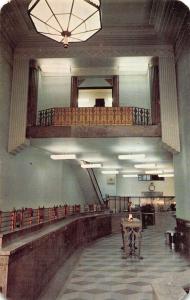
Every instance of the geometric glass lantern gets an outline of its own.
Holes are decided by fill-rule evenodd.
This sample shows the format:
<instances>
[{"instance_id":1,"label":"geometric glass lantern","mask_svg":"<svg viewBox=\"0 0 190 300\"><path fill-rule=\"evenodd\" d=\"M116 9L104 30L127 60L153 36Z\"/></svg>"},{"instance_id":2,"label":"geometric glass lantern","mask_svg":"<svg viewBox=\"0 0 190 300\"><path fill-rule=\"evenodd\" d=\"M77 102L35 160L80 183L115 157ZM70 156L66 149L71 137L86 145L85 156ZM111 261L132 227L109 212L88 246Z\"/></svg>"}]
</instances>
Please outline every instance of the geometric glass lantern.
<instances>
[{"instance_id":1,"label":"geometric glass lantern","mask_svg":"<svg viewBox=\"0 0 190 300\"><path fill-rule=\"evenodd\" d=\"M28 8L28 12L31 19L38 33L39 33L58 42L64 43L63 44L66 49L69 42L80 42L88 40L92 36L102 28L101 23L100 4L100 0L36 0L32 0Z\"/></svg>"}]
</instances>

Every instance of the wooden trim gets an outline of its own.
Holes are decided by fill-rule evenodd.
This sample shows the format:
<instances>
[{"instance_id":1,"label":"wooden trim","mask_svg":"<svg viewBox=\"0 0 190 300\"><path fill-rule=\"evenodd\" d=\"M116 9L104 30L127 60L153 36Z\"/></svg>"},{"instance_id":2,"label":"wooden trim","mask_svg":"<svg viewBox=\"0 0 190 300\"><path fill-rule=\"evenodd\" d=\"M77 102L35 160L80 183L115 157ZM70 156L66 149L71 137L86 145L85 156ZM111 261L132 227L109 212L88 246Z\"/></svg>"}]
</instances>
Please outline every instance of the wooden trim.
<instances>
[{"instance_id":1,"label":"wooden trim","mask_svg":"<svg viewBox=\"0 0 190 300\"><path fill-rule=\"evenodd\" d=\"M70 107L78 107L78 77L76 76L72 76L71 79L71 92Z\"/></svg>"},{"instance_id":2,"label":"wooden trim","mask_svg":"<svg viewBox=\"0 0 190 300\"><path fill-rule=\"evenodd\" d=\"M93 87L94 86L90 87L78 87L79 90L85 90L98 89L96 90L104 89L108 89L113 90L112 86L107 86L95 87L97 86Z\"/></svg>"},{"instance_id":3,"label":"wooden trim","mask_svg":"<svg viewBox=\"0 0 190 300\"><path fill-rule=\"evenodd\" d=\"M87 138L100 138L112 137L110 138L117 137L137 137L141 136L146 137L161 137L161 132L160 125L148 126L131 126L111 125L107 126L101 125L103 126L43 126L36 126L27 128L27 138L59 138L64 137Z\"/></svg>"},{"instance_id":4,"label":"wooden trim","mask_svg":"<svg viewBox=\"0 0 190 300\"><path fill-rule=\"evenodd\" d=\"M27 126L34 126L36 125L37 115L38 89L39 71L35 61L33 60L30 61L29 74L29 78L28 95L27 114Z\"/></svg>"},{"instance_id":5,"label":"wooden trim","mask_svg":"<svg viewBox=\"0 0 190 300\"><path fill-rule=\"evenodd\" d=\"M114 107L118 107L119 105L119 77L118 75L114 75L113 78L113 101L112 106Z\"/></svg>"}]
</instances>

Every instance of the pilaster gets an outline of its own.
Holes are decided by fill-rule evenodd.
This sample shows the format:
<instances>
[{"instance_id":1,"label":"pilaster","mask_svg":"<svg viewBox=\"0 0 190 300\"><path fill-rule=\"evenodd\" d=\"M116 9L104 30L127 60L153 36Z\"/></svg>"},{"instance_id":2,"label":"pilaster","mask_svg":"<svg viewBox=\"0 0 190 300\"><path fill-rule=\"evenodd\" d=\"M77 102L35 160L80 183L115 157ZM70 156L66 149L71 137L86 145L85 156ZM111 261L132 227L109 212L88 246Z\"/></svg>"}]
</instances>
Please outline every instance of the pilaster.
<instances>
[{"instance_id":1,"label":"pilaster","mask_svg":"<svg viewBox=\"0 0 190 300\"><path fill-rule=\"evenodd\" d=\"M14 58L13 69L12 90L11 97L10 120L9 133L8 150L11 154L28 144L28 142L26 139L26 133L27 111L28 90L29 72L29 59L21 57L16 55Z\"/></svg>"},{"instance_id":2,"label":"pilaster","mask_svg":"<svg viewBox=\"0 0 190 300\"><path fill-rule=\"evenodd\" d=\"M169 150L175 153L180 151L179 125L178 117L177 94L176 80L175 63L174 58L170 57L159 57L159 73L160 95L161 120L162 128L162 141L167 148Z\"/></svg>"}]
</instances>

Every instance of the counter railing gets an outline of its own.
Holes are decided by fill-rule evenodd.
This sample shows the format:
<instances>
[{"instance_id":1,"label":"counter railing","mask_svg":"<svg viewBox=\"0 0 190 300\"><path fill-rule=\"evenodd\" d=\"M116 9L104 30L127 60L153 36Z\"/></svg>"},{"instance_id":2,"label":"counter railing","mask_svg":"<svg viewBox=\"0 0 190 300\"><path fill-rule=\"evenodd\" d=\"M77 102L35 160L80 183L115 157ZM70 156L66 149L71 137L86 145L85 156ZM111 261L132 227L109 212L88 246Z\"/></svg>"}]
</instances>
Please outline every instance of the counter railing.
<instances>
[{"instance_id":1,"label":"counter railing","mask_svg":"<svg viewBox=\"0 0 190 300\"><path fill-rule=\"evenodd\" d=\"M67 205L60 206L56 206L47 208L43 207L40 207L36 209L30 208L15 209L6 212L0 211L0 233L11 232L24 228L33 226L34 225L52 221L55 220L60 220L69 216L71 216L88 213L94 213L103 212L106 207L104 205L92 204L82 206L77 204L75 205Z\"/></svg>"}]
</instances>

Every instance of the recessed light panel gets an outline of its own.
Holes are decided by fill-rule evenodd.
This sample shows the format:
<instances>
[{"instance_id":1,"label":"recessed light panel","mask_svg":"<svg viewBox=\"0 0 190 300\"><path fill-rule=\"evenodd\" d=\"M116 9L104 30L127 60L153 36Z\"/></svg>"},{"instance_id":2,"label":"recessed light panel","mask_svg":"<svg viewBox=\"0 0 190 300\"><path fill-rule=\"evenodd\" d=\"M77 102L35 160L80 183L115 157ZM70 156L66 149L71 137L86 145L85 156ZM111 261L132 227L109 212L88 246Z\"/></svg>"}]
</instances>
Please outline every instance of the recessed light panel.
<instances>
[{"instance_id":1,"label":"recessed light panel","mask_svg":"<svg viewBox=\"0 0 190 300\"><path fill-rule=\"evenodd\" d=\"M151 168L149 169L157 167L156 166L156 164L152 163L153 164L137 164L133 166L136 168L146 168L144 169L149 168Z\"/></svg>"},{"instance_id":2,"label":"recessed light panel","mask_svg":"<svg viewBox=\"0 0 190 300\"><path fill-rule=\"evenodd\" d=\"M57 160L63 160L76 159L76 155L74 154L63 154L59 155L55 154L50 156L52 158L50 159Z\"/></svg>"},{"instance_id":3,"label":"recessed light panel","mask_svg":"<svg viewBox=\"0 0 190 300\"><path fill-rule=\"evenodd\" d=\"M90 168L101 168L102 166L102 164L98 163L92 163L86 164L88 163L84 164L81 164L82 169L83 168L87 168L85 169Z\"/></svg>"},{"instance_id":4,"label":"recessed light panel","mask_svg":"<svg viewBox=\"0 0 190 300\"><path fill-rule=\"evenodd\" d=\"M174 177L174 174L161 174L159 175L157 176L159 177Z\"/></svg>"},{"instance_id":5,"label":"recessed light panel","mask_svg":"<svg viewBox=\"0 0 190 300\"><path fill-rule=\"evenodd\" d=\"M173 169L169 169L167 170L168 169L164 170L164 173L173 173L175 171Z\"/></svg>"},{"instance_id":6,"label":"recessed light panel","mask_svg":"<svg viewBox=\"0 0 190 300\"><path fill-rule=\"evenodd\" d=\"M118 155L118 159L122 160L126 160L139 159L144 159L145 158L145 154L126 154L124 155Z\"/></svg>"},{"instance_id":7,"label":"recessed light panel","mask_svg":"<svg viewBox=\"0 0 190 300\"><path fill-rule=\"evenodd\" d=\"M112 170L114 171L109 170L111 171L101 171L102 174L107 174L114 175L119 174L119 171L114 170L116 171Z\"/></svg>"},{"instance_id":8,"label":"recessed light panel","mask_svg":"<svg viewBox=\"0 0 190 300\"><path fill-rule=\"evenodd\" d=\"M144 172L146 173L144 174L162 174L162 170L148 170Z\"/></svg>"},{"instance_id":9,"label":"recessed light panel","mask_svg":"<svg viewBox=\"0 0 190 300\"><path fill-rule=\"evenodd\" d=\"M135 178L139 176L136 174L126 174L124 175L123 176L123 177L128 178Z\"/></svg>"}]
</instances>

